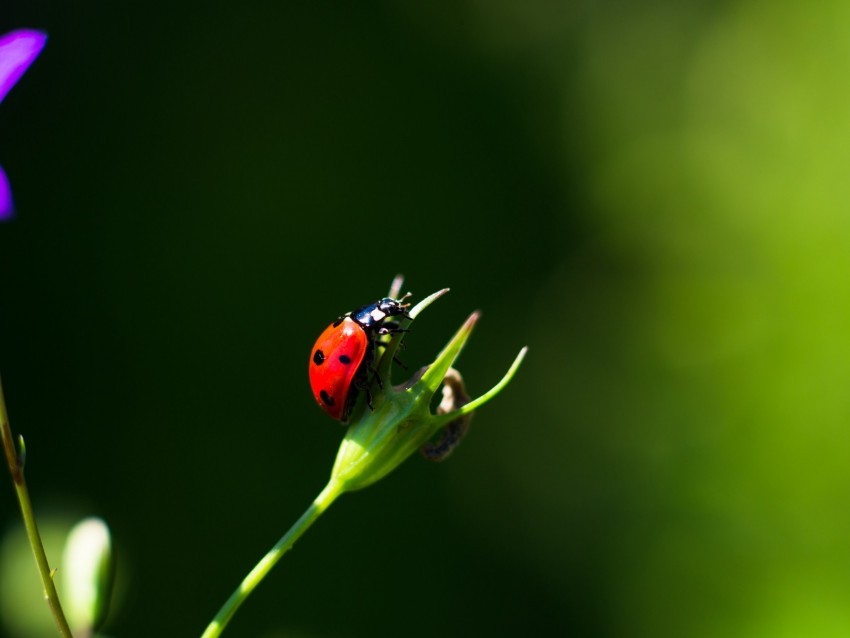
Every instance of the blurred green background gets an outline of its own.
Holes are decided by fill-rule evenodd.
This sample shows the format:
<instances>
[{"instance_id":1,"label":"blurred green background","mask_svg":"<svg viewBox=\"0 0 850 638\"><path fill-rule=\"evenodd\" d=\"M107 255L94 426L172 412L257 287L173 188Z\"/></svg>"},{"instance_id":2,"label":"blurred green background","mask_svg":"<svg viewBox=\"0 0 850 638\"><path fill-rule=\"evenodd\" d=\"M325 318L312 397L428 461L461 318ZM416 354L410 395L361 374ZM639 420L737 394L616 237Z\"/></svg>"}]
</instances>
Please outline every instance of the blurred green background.
<instances>
[{"instance_id":1,"label":"blurred green background","mask_svg":"<svg viewBox=\"0 0 850 638\"><path fill-rule=\"evenodd\" d=\"M315 406L307 385L307 353L321 330L338 314L382 295L398 271L417 298L448 285L453 291L418 320L403 358L412 369L429 361L471 310L481 307L484 317L458 364L473 394L496 382L523 344L531 354L509 389L477 414L470 436L447 463L435 466L415 457L373 488L343 497L284 559L237 615L227 635L277 637L544 635L603 637L829 637L850 635L850 392L850 4L844 1L591 2L271 3L13 2L2 8L0 32L27 26L49 31L48 47L0 107L0 160L10 176L20 213L0 228L0 363L13 429L27 436L29 485L45 530L90 513L109 521L118 550L118 591L105 633L123 636L197 636L233 588L325 484L342 431ZM3 630L26 613L19 592L48 624L35 635L54 635L37 585L9 572L20 551L5 543ZM0 498L0 525L12 531L20 518L10 486ZM36 575L25 554L23 574Z\"/></svg>"}]
</instances>

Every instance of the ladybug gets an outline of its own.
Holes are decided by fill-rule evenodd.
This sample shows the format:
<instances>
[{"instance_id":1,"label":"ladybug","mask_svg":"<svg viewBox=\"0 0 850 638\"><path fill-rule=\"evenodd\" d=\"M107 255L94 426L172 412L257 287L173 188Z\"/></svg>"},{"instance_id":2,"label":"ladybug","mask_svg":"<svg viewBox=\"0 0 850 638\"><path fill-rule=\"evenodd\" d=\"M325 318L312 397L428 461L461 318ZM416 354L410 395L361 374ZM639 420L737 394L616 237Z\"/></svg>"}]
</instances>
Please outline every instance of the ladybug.
<instances>
[{"instance_id":1,"label":"ladybug","mask_svg":"<svg viewBox=\"0 0 850 638\"><path fill-rule=\"evenodd\" d=\"M366 389L367 401L371 407L367 379L380 336L402 331L398 324L387 319L391 317L409 318L407 311L409 304L401 303L406 296L400 300L387 297L362 307L339 318L325 329L314 344L309 364L309 378L313 394L318 404L333 418L345 423L354 404L359 390Z\"/></svg>"}]
</instances>

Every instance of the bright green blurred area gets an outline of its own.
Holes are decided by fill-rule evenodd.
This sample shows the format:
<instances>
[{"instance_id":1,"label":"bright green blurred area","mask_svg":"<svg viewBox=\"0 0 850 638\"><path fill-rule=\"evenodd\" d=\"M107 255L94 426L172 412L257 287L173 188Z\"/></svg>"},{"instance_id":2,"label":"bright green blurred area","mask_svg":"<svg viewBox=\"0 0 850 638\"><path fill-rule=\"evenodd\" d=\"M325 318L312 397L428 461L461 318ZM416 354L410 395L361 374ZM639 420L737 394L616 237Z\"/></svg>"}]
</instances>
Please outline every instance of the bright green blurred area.
<instances>
[{"instance_id":1,"label":"bright green blurred area","mask_svg":"<svg viewBox=\"0 0 850 638\"><path fill-rule=\"evenodd\" d=\"M43 55L0 107L0 159L13 184L20 215L0 230L0 365L14 429L27 437L29 481L37 513L98 514L111 524L122 594L105 630L113 636L198 635L234 586L324 486L342 432L314 406L306 381L307 356L315 336L338 314L382 295L397 271L418 299L446 285L453 291L418 320L403 358L412 370L429 361L471 309L485 313L459 365L473 394L495 382L524 343L531 353L510 388L476 416L469 438L444 466L413 459L386 480L333 506L235 617L232 636L413 636L522 635L787 638L850 636L850 435L850 178L850 4L739 1L723 3L526 2L271 6L265 3L71 7L57 2L17 3L1 28L41 27L51 34ZM3 525L17 524L11 486L0 501Z\"/></svg>"}]
</instances>

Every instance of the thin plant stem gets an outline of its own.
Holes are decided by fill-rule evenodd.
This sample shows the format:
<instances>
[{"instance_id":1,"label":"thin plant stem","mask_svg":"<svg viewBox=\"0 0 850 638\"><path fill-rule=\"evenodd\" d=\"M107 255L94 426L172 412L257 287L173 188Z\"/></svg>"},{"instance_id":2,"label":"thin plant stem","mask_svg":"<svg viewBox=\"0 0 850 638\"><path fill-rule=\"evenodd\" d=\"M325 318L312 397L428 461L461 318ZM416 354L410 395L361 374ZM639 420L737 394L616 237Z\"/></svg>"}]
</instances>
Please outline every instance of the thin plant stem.
<instances>
[{"instance_id":1,"label":"thin plant stem","mask_svg":"<svg viewBox=\"0 0 850 638\"><path fill-rule=\"evenodd\" d=\"M23 439L20 439L21 452L17 453L10 426L1 381L0 384L0 429L5 456L12 477L20 507L26 532L42 582L44 595L61 635L67 638L73 638L67 621L62 610L49 565L35 519L31 501L24 476Z\"/></svg>"},{"instance_id":2,"label":"thin plant stem","mask_svg":"<svg viewBox=\"0 0 850 638\"><path fill-rule=\"evenodd\" d=\"M247 575L239 586L227 600L203 633L201 638L218 638L239 607L270 571L278 561L294 544L311 525L334 501L343 491L342 485L332 479L304 513Z\"/></svg>"}]
</instances>

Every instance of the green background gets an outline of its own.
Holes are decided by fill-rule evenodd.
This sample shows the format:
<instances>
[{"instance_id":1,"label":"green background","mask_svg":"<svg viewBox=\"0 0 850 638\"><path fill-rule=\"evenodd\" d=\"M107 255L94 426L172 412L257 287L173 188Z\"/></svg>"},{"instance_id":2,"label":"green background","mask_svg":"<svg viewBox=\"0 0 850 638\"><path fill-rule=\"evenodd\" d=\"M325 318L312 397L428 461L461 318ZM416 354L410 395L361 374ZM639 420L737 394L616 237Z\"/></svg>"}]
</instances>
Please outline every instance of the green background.
<instances>
[{"instance_id":1,"label":"green background","mask_svg":"<svg viewBox=\"0 0 850 638\"><path fill-rule=\"evenodd\" d=\"M484 314L458 365L474 394L495 383L523 344L531 352L511 386L477 414L469 437L445 465L412 458L387 479L334 505L245 604L226 635L276 637L539 635L606 637L825 637L850 635L850 283L850 4L843 2L460 1L427 3L5 2L0 31L27 26L50 32L45 51L0 107L0 160L11 180L20 213L0 230L0 364L13 429L27 437L29 487L48 536L71 518L97 513L110 523L118 553L118 589L105 633L114 636L196 636L251 566L302 512L325 483L343 430L317 409L306 384L311 343L333 317L383 295L398 271L417 299L447 285L453 290L418 319L403 358L412 369L428 362L472 309ZM53 635L37 585L10 571L17 556L32 577L30 559L7 540L0 569L5 626L28 615L18 593L48 625L31 635ZM0 524L13 531L18 520L12 487L0 491Z\"/></svg>"}]
</instances>

